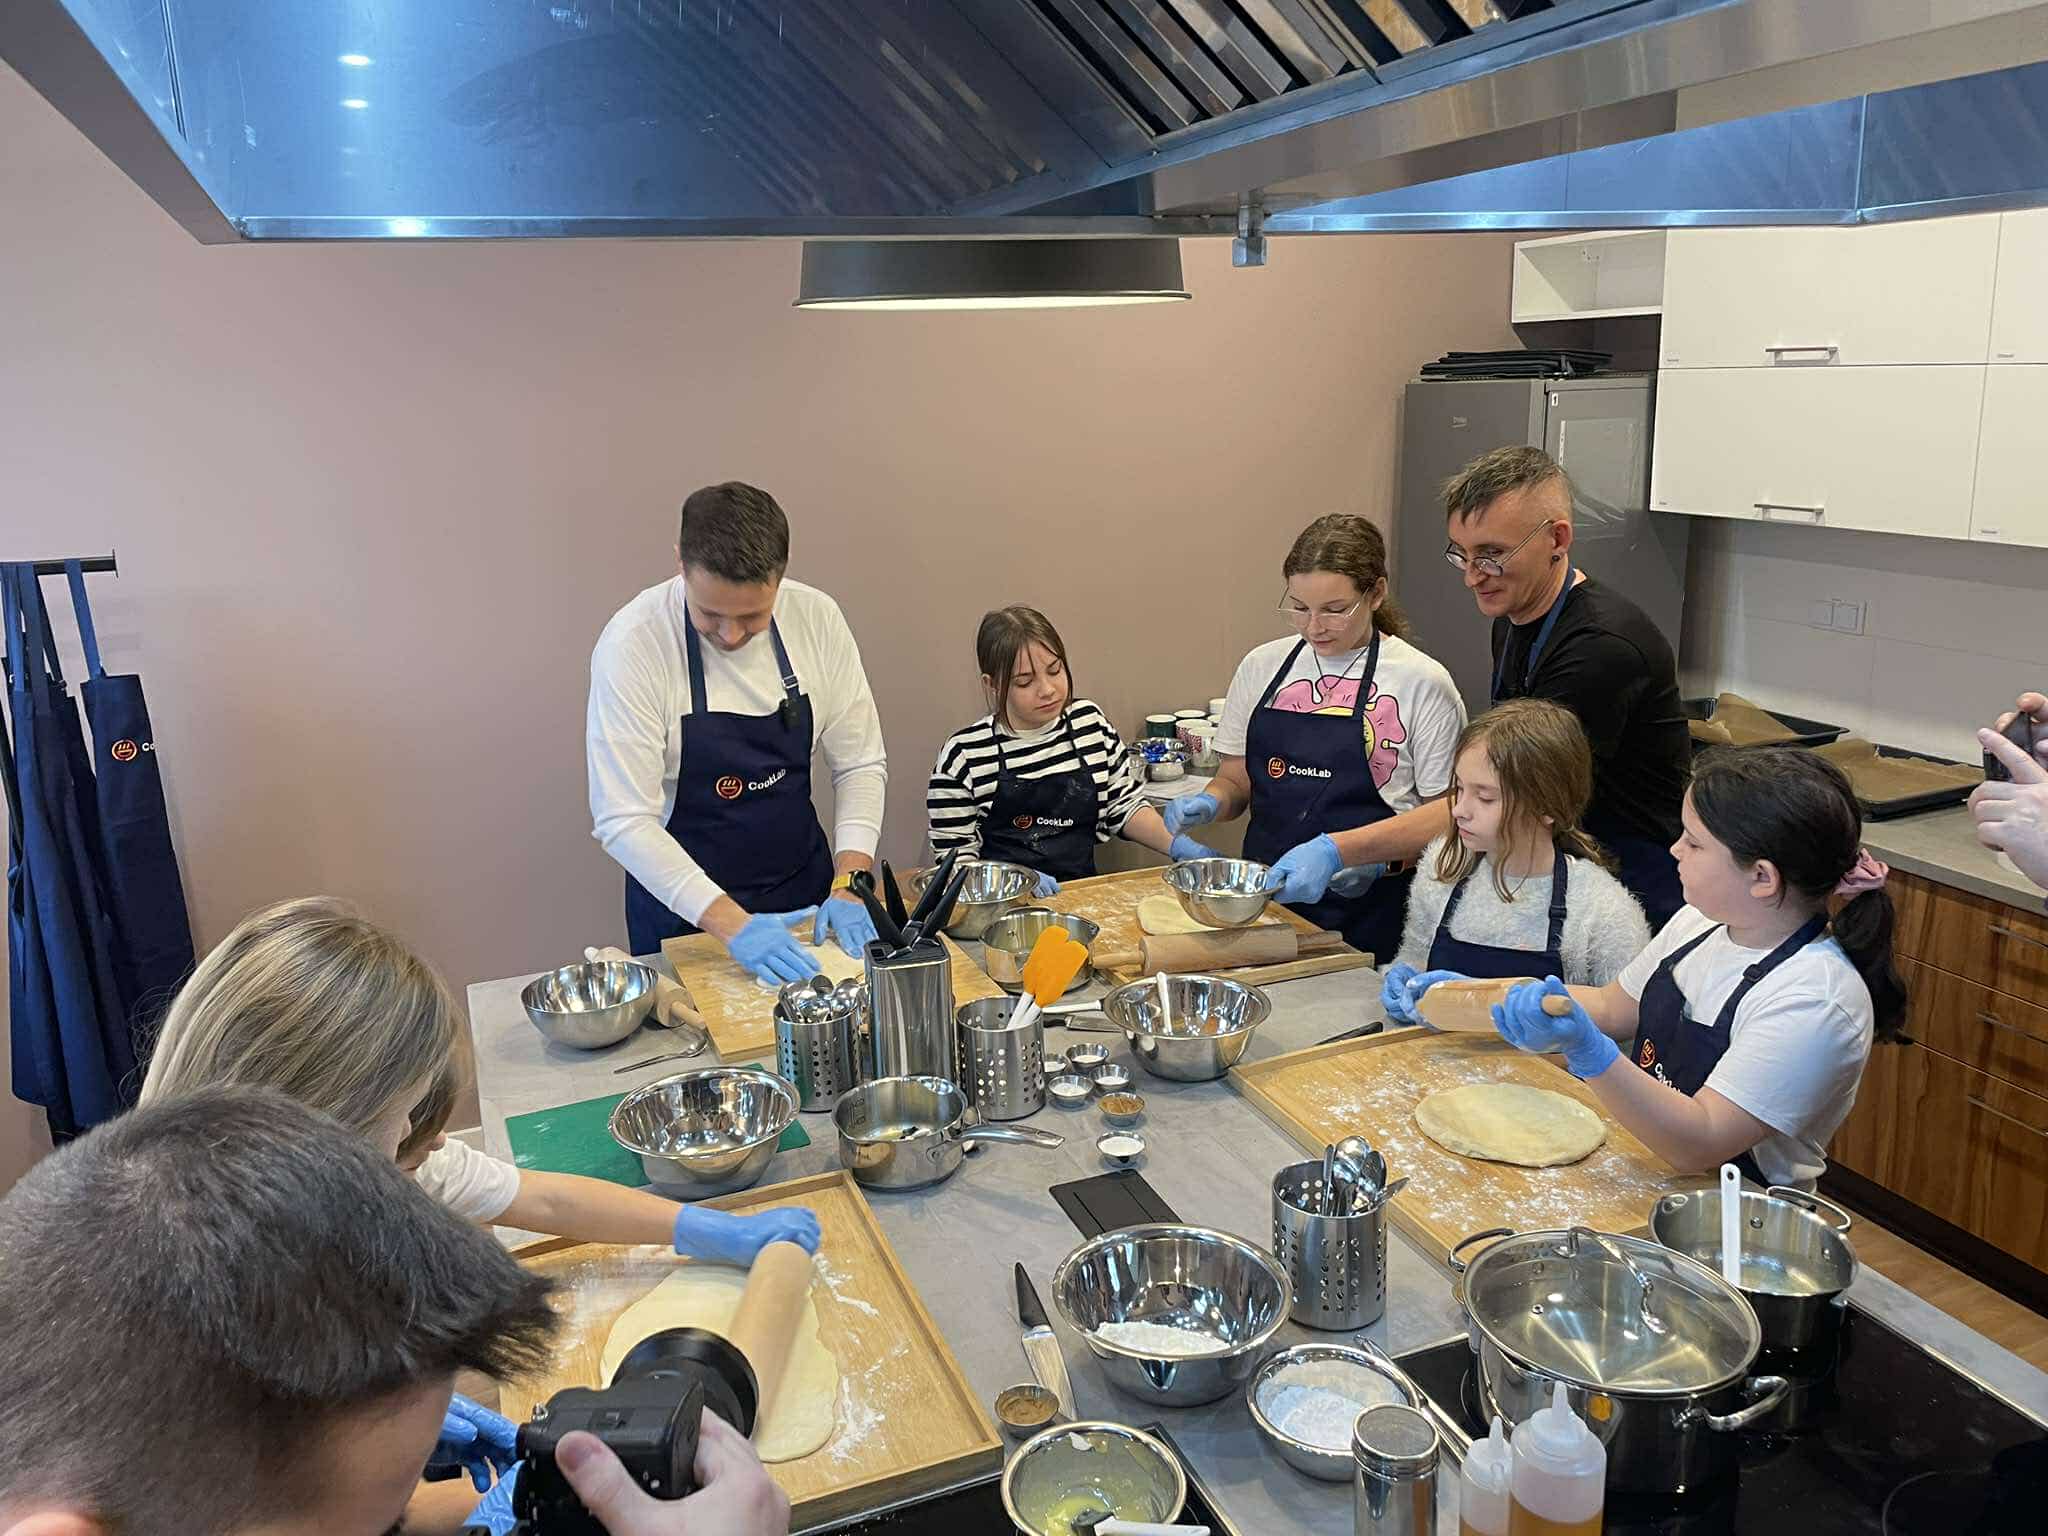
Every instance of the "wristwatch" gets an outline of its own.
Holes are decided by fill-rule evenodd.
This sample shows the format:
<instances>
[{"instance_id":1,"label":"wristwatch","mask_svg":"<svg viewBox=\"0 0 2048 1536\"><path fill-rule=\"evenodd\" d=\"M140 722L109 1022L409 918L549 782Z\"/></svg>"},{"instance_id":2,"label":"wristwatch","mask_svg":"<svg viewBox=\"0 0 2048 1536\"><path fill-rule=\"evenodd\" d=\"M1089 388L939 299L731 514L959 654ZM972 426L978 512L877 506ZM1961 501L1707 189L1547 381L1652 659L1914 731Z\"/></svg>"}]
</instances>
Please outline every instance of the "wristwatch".
<instances>
[{"instance_id":1,"label":"wristwatch","mask_svg":"<svg viewBox=\"0 0 2048 1536\"><path fill-rule=\"evenodd\" d=\"M852 871L837 874L831 884L828 894L834 894L851 889L852 881Z\"/></svg>"}]
</instances>

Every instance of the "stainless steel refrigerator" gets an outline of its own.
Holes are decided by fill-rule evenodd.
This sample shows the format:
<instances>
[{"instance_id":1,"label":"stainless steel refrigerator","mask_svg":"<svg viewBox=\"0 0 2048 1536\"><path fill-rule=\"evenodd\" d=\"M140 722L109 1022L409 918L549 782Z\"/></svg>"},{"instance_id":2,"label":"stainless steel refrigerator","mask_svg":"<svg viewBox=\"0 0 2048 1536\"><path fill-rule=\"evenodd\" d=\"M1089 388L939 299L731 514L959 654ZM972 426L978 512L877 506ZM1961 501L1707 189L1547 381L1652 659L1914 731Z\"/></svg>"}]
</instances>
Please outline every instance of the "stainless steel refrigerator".
<instances>
[{"instance_id":1,"label":"stainless steel refrigerator","mask_svg":"<svg viewBox=\"0 0 2048 1536\"><path fill-rule=\"evenodd\" d=\"M1648 511L1654 375L1618 375L1574 380L1418 380L1406 386L1399 488L1392 528L1393 593L1413 620L1416 644L1449 668L1473 714L1488 708L1491 672L1490 627L1463 586L1462 574L1442 557L1448 537L1439 494L1443 482L1482 452L1508 444L1539 444L1560 461L1576 487L1574 563L1640 604L1677 651L1681 632L1689 527L1686 517Z\"/></svg>"}]
</instances>

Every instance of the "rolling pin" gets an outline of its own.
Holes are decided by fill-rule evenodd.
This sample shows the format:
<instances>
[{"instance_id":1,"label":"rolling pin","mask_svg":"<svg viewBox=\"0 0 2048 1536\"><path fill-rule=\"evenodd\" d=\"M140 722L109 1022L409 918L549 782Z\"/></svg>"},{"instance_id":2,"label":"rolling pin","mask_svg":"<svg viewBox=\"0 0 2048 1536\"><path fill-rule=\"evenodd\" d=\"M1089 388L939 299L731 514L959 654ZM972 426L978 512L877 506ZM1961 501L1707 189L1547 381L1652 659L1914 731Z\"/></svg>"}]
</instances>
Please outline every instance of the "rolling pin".
<instances>
[{"instance_id":1,"label":"rolling pin","mask_svg":"<svg viewBox=\"0 0 2048 1536\"><path fill-rule=\"evenodd\" d=\"M1441 982L1426 989L1415 1006L1423 1022L1440 1031L1496 1034L1490 1009L1505 1002L1510 990L1535 980L1527 977ZM1542 1004L1544 1012L1558 1018L1567 1015L1574 1006L1569 998L1546 996Z\"/></svg>"},{"instance_id":2,"label":"rolling pin","mask_svg":"<svg viewBox=\"0 0 2048 1536\"><path fill-rule=\"evenodd\" d=\"M689 995L681 985L656 970L654 974L655 1001L653 1007L656 1021L672 1028L680 1026L706 1027L704 1019L690 1004ZM586 961L634 963L631 956L615 946L585 948Z\"/></svg>"},{"instance_id":3,"label":"rolling pin","mask_svg":"<svg viewBox=\"0 0 2048 1536\"><path fill-rule=\"evenodd\" d=\"M1123 950L1092 949L1089 963L1097 969L1173 973L1203 972L1238 967L1287 963L1306 956L1334 953L1345 947L1341 933L1326 931L1304 934L1287 923L1182 935L1144 936L1139 948Z\"/></svg>"},{"instance_id":4,"label":"rolling pin","mask_svg":"<svg viewBox=\"0 0 2048 1536\"><path fill-rule=\"evenodd\" d=\"M775 1400L792 1351L797 1325L815 1273L812 1255L796 1243L779 1241L762 1248L752 1263L743 1293L727 1332L728 1341L739 1350L753 1370L757 1388L756 1425L765 1420Z\"/></svg>"}]
</instances>

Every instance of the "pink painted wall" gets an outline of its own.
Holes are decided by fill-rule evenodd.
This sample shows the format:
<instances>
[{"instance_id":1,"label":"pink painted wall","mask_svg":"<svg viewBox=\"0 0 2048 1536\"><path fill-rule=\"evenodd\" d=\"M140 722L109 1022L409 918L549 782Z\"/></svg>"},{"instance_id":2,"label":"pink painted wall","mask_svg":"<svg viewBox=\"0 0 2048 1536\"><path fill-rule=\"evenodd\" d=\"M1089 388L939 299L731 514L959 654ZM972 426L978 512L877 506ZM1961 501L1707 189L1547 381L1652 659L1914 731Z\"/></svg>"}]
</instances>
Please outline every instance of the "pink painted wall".
<instances>
[{"instance_id":1,"label":"pink painted wall","mask_svg":"<svg viewBox=\"0 0 2048 1536\"><path fill-rule=\"evenodd\" d=\"M793 573L835 592L862 643L893 758L886 850L907 860L922 842L922 784L943 735L980 710L970 640L981 611L1003 601L1038 603L1065 631L1082 685L1127 729L1146 711L1218 695L1245 648L1274 634L1279 559L1301 524L1328 509L1384 515L1392 489L1401 385L1443 348L1504 346L1510 240L1488 234L1276 241L1269 268L1233 272L1226 241L1185 246L1193 303L1112 311L922 317L794 312L798 249L789 243L553 243L208 249L195 244L19 80L0 67L0 557L119 550L123 574L94 586L109 665L146 676L202 946L256 903L316 891L346 894L407 934L459 983L566 963L587 943L622 938L618 874L589 837L580 741L589 647L611 611L671 568L674 509L695 485L735 476L770 487L793 517ZM20 1106L0 1099L0 1187L33 1155Z\"/></svg>"}]
</instances>

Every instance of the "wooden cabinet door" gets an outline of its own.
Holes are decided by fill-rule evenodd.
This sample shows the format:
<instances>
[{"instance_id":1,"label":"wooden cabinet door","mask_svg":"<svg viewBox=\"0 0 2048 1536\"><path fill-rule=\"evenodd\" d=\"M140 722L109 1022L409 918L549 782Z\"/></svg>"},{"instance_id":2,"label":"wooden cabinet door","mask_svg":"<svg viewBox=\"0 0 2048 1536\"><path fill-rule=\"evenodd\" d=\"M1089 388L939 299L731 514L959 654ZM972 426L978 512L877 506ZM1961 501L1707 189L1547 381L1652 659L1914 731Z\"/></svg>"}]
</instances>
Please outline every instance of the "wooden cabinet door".
<instances>
[{"instance_id":1,"label":"wooden cabinet door","mask_svg":"<svg viewBox=\"0 0 2048 1536\"><path fill-rule=\"evenodd\" d=\"M1897 962L1909 994L1908 1034L1923 1045L1992 1077L2048 1099L2048 1009L2029 1004L1983 985L1903 957Z\"/></svg>"},{"instance_id":2,"label":"wooden cabinet door","mask_svg":"<svg viewBox=\"0 0 2048 1536\"><path fill-rule=\"evenodd\" d=\"M2037 1007L2048 1008L2048 915L2014 907L1898 872L1887 883L1896 909L1894 948L1897 954L1955 974Z\"/></svg>"},{"instance_id":3,"label":"wooden cabinet door","mask_svg":"<svg viewBox=\"0 0 2048 1536\"><path fill-rule=\"evenodd\" d=\"M1660 356L1663 368L1836 366L1869 364L1980 363L1986 360L1995 273L1999 270L1999 216L1988 214L1848 228L1673 229L1667 233Z\"/></svg>"}]
</instances>

